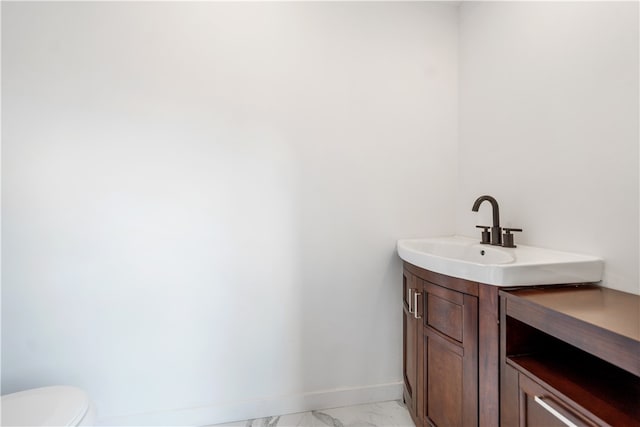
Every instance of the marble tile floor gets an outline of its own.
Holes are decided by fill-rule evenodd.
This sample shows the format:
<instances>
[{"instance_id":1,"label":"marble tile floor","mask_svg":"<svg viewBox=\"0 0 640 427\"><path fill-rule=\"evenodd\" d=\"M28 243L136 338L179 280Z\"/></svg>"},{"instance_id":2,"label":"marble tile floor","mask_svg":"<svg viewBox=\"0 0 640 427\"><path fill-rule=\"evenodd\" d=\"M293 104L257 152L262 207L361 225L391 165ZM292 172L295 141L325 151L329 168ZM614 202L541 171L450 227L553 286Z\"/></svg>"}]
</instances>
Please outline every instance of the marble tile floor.
<instances>
[{"instance_id":1,"label":"marble tile floor","mask_svg":"<svg viewBox=\"0 0 640 427\"><path fill-rule=\"evenodd\" d=\"M215 427L334 427L354 427L358 426L371 427L415 427L407 409L403 402L399 400L352 406L269 417L216 425Z\"/></svg>"}]
</instances>

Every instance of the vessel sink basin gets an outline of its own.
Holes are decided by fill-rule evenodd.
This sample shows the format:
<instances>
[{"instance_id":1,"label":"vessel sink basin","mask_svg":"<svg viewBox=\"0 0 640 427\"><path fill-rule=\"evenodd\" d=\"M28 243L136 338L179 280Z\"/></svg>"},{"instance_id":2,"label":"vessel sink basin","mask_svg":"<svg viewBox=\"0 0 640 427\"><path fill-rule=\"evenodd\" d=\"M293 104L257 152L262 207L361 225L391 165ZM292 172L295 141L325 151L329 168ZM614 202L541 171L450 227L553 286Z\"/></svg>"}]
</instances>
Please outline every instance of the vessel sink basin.
<instances>
[{"instance_id":1,"label":"vessel sink basin","mask_svg":"<svg viewBox=\"0 0 640 427\"><path fill-rule=\"evenodd\" d=\"M604 264L602 259L594 256L584 255L522 245L510 248L480 244L476 239L458 236L416 239L404 239L397 242L398 254L404 261L427 270L472 281L498 286L522 286L592 282L601 281Z\"/></svg>"}]
</instances>

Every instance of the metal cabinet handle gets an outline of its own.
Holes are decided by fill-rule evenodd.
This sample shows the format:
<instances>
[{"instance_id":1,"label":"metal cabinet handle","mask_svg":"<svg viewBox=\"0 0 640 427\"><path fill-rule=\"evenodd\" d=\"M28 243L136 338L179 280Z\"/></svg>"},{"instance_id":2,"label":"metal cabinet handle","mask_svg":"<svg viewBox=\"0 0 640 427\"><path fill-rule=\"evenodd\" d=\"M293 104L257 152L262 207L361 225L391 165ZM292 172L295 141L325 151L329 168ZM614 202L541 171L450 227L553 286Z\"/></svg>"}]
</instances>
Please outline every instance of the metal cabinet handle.
<instances>
[{"instance_id":1,"label":"metal cabinet handle","mask_svg":"<svg viewBox=\"0 0 640 427\"><path fill-rule=\"evenodd\" d=\"M541 406L547 411L555 417L566 425L570 427L579 427L571 421L543 400L543 397L535 396L534 398L535 402Z\"/></svg>"},{"instance_id":2,"label":"metal cabinet handle","mask_svg":"<svg viewBox=\"0 0 640 427\"><path fill-rule=\"evenodd\" d=\"M413 313L415 318L418 319L422 318L423 317L418 314L418 308L417 310L418 304L418 297L422 295L423 294L419 292L415 292L414 295L414 313Z\"/></svg>"}]
</instances>

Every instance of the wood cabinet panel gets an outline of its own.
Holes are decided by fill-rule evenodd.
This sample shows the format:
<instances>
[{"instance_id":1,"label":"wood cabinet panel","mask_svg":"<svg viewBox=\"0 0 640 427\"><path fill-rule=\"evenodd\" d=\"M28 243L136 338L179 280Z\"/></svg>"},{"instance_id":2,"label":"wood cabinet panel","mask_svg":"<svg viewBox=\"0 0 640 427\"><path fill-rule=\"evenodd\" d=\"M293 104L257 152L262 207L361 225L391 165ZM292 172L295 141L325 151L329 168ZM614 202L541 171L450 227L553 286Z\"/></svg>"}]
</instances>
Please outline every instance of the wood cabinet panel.
<instances>
[{"instance_id":1,"label":"wood cabinet panel","mask_svg":"<svg viewBox=\"0 0 640 427\"><path fill-rule=\"evenodd\" d=\"M417 267L411 264L404 262L404 269L420 279L435 284L439 286L466 294L477 296L478 294L478 283L437 273Z\"/></svg>"},{"instance_id":2,"label":"wood cabinet panel","mask_svg":"<svg viewBox=\"0 0 640 427\"><path fill-rule=\"evenodd\" d=\"M498 425L500 409L499 366L499 333L499 302L498 287L484 284L478 284L478 319L477 323L478 331L478 346L477 350L479 383L478 401L479 407L479 426L484 427L494 427Z\"/></svg>"},{"instance_id":3,"label":"wood cabinet panel","mask_svg":"<svg viewBox=\"0 0 640 427\"><path fill-rule=\"evenodd\" d=\"M431 327L459 342L462 343L463 339L463 309L462 305L440 297L430 292L427 286L427 324Z\"/></svg>"},{"instance_id":4,"label":"wood cabinet panel","mask_svg":"<svg viewBox=\"0 0 640 427\"><path fill-rule=\"evenodd\" d=\"M514 427L519 425L519 407L518 371L509 365L503 365L502 371L502 377L500 385L500 424L504 426Z\"/></svg>"},{"instance_id":5,"label":"wood cabinet panel","mask_svg":"<svg viewBox=\"0 0 640 427\"><path fill-rule=\"evenodd\" d=\"M416 322L411 319L411 315L404 314L403 321L403 339L405 344L403 354L404 395L405 402L410 408L415 408L415 396L414 391L416 387L416 372L417 366L416 353L417 333Z\"/></svg>"},{"instance_id":6,"label":"wood cabinet panel","mask_svg":"<svg viewBox=\"0 0 640 427\"><path fill-rule=\"evenodd\" d=\"M414 275L405 270L403 273L403 377L404 381L403 392L403 398L410 412L415 419L417 400L419 356L418 342L421 323L414 313L417 305L418 299L415 294L420 292L422 284Z\"/></svg>"},{"instance_id":7,"label":"wood cabinet panel","mask_svg":"<svg viewBox=\"0 0 640 427\"><path fill-rule=\"evenodd\" d=\"M463 426L463 352L461 348L452 345L435 335L430 336L426 335L423 340L425 359L425 371L427 386L426 393L424 397L426 401L427 415L431 422L437 426Z\"/></svg>"}]
</instances>

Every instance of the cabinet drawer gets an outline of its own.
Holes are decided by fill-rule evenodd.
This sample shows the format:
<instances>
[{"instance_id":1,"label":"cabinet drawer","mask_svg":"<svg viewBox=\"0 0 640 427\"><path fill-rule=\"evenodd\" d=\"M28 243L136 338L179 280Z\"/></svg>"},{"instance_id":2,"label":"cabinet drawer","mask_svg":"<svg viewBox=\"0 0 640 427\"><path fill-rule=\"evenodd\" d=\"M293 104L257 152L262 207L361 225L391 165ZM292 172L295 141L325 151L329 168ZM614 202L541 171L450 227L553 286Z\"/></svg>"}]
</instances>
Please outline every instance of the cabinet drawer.
<instances>
[{"instance_id":1,"label":"cabinet drawer","mask_svg":"<svg viewBox=\"0 0 640 427\"><path fill-rule=\"evenodd\" d=\"M583 409L581 413L571 407L576 405L568 402L563 398L549 391L533 380L526 375L520 374L519 377L520 411L520 425L528 427L551 427L582 426L591 427L605 424Z\"/></svg>"},{"instance_id":2,"label":"cabinet drawer","mask_svg":"<svg viewBox=\"0 0 640 427\"><path fill-rule=\"evenodd\" d=\"M454 340L461 343L463 342L463 327L464 329L463 308L464 294L454 291L426 282L425 284L426 300L426 312L425 321L426 325Z\"/></svg>"}]
</instances>

